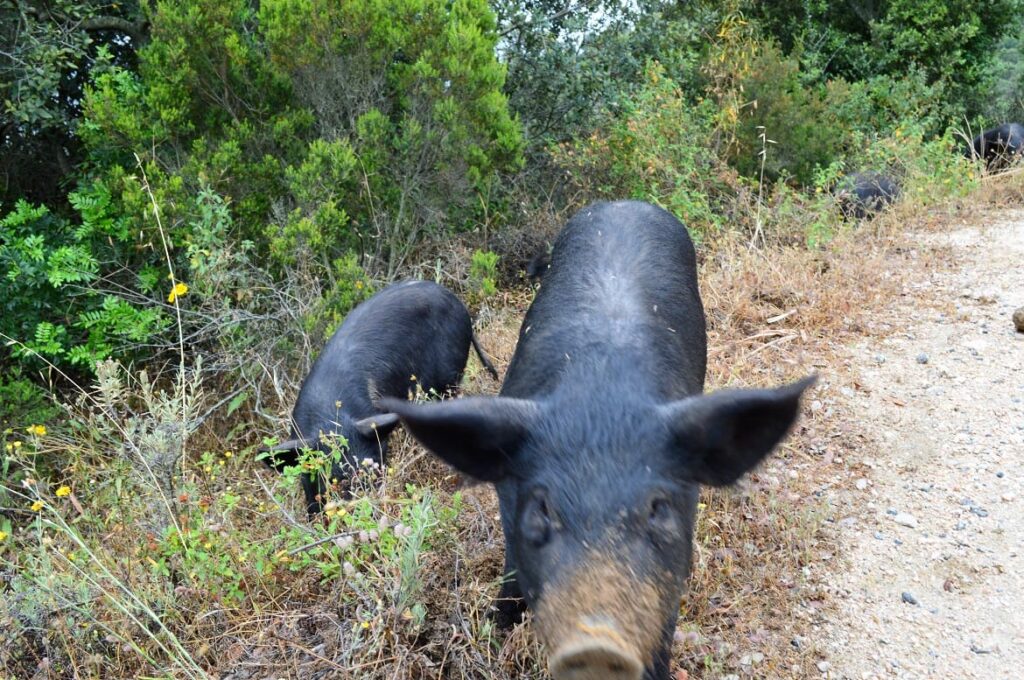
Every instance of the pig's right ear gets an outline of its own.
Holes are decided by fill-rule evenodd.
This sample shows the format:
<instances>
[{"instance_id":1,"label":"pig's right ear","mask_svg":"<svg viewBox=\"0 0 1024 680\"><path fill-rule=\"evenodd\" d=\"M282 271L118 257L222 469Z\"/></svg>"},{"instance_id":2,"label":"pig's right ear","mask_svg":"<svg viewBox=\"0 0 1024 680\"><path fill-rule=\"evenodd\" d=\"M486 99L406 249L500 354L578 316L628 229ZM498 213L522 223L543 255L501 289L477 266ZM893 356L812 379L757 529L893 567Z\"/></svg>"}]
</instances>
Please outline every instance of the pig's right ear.
<instances>
[{"instance_id":1,"label":"pig's right ear","mask_svg":"<svg viewBox=\"0 0 1024 680\"><path fill-rule=\"evenodd\" d=\"M513 460L529 432L538 412L538 406L534 401L499 397L473 397L423 404L419 404L392 398L380 399L381 407L397 414L410 433L428 449L462 473L483 481L496 482L509 474Z\"/></svg>"}]
</instances>

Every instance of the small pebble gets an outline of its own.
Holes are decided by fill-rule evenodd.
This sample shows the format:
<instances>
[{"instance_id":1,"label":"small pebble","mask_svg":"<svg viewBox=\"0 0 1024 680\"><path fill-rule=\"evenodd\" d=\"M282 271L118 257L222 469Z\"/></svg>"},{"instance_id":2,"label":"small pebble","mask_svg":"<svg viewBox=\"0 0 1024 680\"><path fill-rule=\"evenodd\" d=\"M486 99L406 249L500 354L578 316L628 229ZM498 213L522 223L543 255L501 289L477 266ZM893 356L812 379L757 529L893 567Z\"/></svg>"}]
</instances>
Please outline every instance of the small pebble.
<instances>
[{"instance_id":1,"label":"small pebble","mask_svg":"<svg viewBox=\"0 0 1024 680\"><path fill-rule=\"evenodd\" d=\"M913 528L917 528L918 522L915 517L907 513L899 513L893 516L893 521L902 526Z\"/></svg>"},{"instance_id":2,"label":"small pebble","mask_svg":"<svg viewBox=\"0 0 1024 680\"><path fill-rule=\"evenodd\" d=\"M1005 475L1006 474L1002 471L997 471L996 474L997 478L1003 478Z\"/></svg>"},{"instance_id":3,"label":"small pebble","mask_svg":"<svg viewBox=\"0 0 1024 680\"><path fill-rule=\"evenodd\" d=\"M979 506L973 506L969 508L971 512L979 517L983 518L988 516L988 511L983 508Z\"/></svg>"},{"instance_id":4,"label":"small pebble","mask_svg":"<svg viewBox=\"0 0 1024 680\"><path fill-rule=\"evenodd\" d=\"M877 540L883 540L884 538L884 534L883 536L882 532L876 531L874 534L874 538Z\"/></svg>"},{"instance_id":5,"label":"small pebble","mask_svg":"<svg viewBox=\"0 0 1024 680\"><path fill-rule=\"evenodd\" d=\"M829 662L825 661L820 661L816 664L819 671L823 673L828 672L831 666Z\"/></svg>"},{"instance_id":6,"label":"small pebble","mask_svg":"<svg viewBox=\"0 0 1024 680\"><path fill-rule=\"evenodd\" d=\"M875 355L874 359L876 363L880 365L885 363L886 359L885 355L880 353L879 353Z\"/></svg>"},{"instance_id":7,"label":"small pebble","mask_svg":"<svg viewBox=\"0 0 1024 680\"><path fill-rule=\"evenodd\" d=\"M1020 307L1013 314L1013 321L1016 331L1019 332L1024 333L1024 307Z\"/></svg>"},{"instance_id":8,"label":"small pebble","mask_svg":"<svg viewBox=\"0 0 1024 680\"><path fill-rule=\"evenodd\" d=\"M905 590L901 595L902 602L912 605L917 605L918 601L913 595L913 594Z\"/></svg>"},{"instance_id":9,"label":"small pebble","mask_svg":"<svg viewBox=\"0 0 1024 680\"><path fill-rule=\"evenodd\" d=\"M925 353L921 353L916 356L917 363L922 364L927 364L929 360L929 356Z\"/></svg>"},{"instance_id":10,"label":"small pebble","mask_svg":"<svg viewBox=\"0 0 1024 680\"><path fill-rule=\"evenodd\" d=\"M860 478L855 481L855 487L859 490L865 490L868 485L868 480L864 478Z\"/></svg>"}]
</instances>

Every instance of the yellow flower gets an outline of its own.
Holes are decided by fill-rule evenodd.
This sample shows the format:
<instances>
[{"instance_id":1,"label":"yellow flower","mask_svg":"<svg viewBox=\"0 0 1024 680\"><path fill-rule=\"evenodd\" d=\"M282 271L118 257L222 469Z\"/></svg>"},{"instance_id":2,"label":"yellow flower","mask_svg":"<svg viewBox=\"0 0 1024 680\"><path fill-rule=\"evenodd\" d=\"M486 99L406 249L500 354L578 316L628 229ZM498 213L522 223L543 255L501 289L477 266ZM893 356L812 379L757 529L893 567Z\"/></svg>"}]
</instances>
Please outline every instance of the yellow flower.
<instances>
[{"instance_id":1,"label":"yellow flower","mask_svg":"<svg viewBox=\"0 0 1024 680\"><path fill-rule=\"evenodd\" d=\"M31 508L32 510L37 512L42 510L45 504L42 500L38 500L31 504Z\"/></svg>"},{"instance_id":2,"label":"yellow flower","mask_svg":"<svg viewBox=\"0 0 1024 680\"><path fill-rule=\"evenodd\" d=\"M362 281L357 280L355 283L355 288L360 291L363 287L363 285L364 285Z\"/></svg>"},{"instance_id":3,"label":"yellow flower","mask_svg":"<svg viewBox=\"0 0 1024 680\"><path fill-rule=\"evenodd\" d=\"M15 441L13 444L14 449L20 449L23 443L20 441Z\"/></svg>"},{"instance_id":4,"label":"yellow flower","mask_svg":"<svg viewBox=\"0 0 1024 680\"><path fill-rule=\"evenodd\" d=\"M168 303L174 303L179 298L187 294L189 288L187 284L183 282L179 282L175 284L168 297Z\"/></svg>"},{"instance_id":5,"label":"yellow flower","mask_svg":"<svg viewBox=\"0 0 1024 680\"><path fill-rule=\"evenodd\" d=\"M698 510L702 510L706 508L707 506L705 503L699 502L697 505Z\"/></svg>"},{"instance_id":6,"label":"yellow flower","mask_svg":"<svg viewBox=\"0 0 1024 680\"><path fill-rule=\"evenodd\" d=\"M9 452L13 451L13 444L9 443L7 443L5 449Z\"/></svg>"},{"instance_id":7,"label":"yellow flower","mask_svg":"<svg viewBox=\"0 0 1024 680\"><path fill-rule=\"evenodd\" d=\"M7 532L0 530L0 542L4 541L9 535Z\"/></svg>"},{"instance_id":8,"label":"yellow flower","mask_svg":"<svg viewBox=\"0 0 1024 680\"><path fill-rule=\"evenodd\" d=\"M33 435L40 436L44 436L47 434L47 430L45 426L40 424L41 425L32 425L27 428L28 433Z\"/></svg>"},{"instance_id":9,"label":"yellow flower","mask_svg":"<svg viewBox=\"0 0 1024 680\"><path fill-rule=\"evenodd\" d=\"M370 623L365 621L364 620L361 624L361 627L364 629L369 629L370 627Z\"/></svg>"},{"instance_id":10,"label":"yellow flower","mask_svg":"<svg viewBox=\"0 0 1024 680\"><path fill-rule=\"evenodd\" d=\"M223 457L229 458L233 456L233 452L231 451L226 451L223 455L225 456Z\"/></svg>"},{"instance_id":11,"label":"yellow flower","mask_svg":"<svg viewBox=\"0 0 1024 680\"><path fill-rule=\"evenodd\" d=\"M63 485L58 488L55 493L57 497L68 497L71 493L71 489L68 485Z\"/></svg>"}]
</instances>

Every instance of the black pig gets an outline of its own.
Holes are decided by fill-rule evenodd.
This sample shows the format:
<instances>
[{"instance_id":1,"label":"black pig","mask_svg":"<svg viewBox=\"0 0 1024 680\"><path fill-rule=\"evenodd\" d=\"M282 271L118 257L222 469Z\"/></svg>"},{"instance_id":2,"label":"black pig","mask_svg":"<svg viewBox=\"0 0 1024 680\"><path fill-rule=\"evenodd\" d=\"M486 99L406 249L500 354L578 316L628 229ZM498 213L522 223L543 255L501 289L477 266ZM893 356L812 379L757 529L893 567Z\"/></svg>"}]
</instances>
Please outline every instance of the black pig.
<instances>
[{"instance_id":1,"label":"black pig","mask_svg":"<svg viewBox=\"0 0 1024 680\"><path fill-rule=\"evenodd\" d=\"M648 204L628 201L592 205L574 216L557 238L543 283L524 320L500 396L467 398L419 405L395 399L383 400L418 440L461 472L496 485L506 545L506 581L499 600L500 616L514 617L519 597L535 611L537 627L550 652L549 667L555 680L664 680L669 677L670 647L691 559L691 547L699 484L728 485L759 463L784 438L798 415L800 397L811 379L775 390L727 390L704 396L706 334L693 245L684 226L668 212Z\"/></svg>"},{"instance_id":2,"label":"black pig","mask_svg":"<svg viewBox=\"0 0 1024 680\"><path fill-rule=\"evenodd\" d=\"M984 159L989 169L997 169L1011 164L1024 153L1024 125L1017 123L1008 123L985 131L976 136L971 144L965 145L963 153L966 158L973 160L980 158Z\"/></svg>"},{"instance_id":3,"label":"black pig","mask_svg":"<svg viewBox=\"0 0 1024 680\"><path fill-rule=\"evenodd\" d=\"M481 348L473 332L469 313L459 299L444 287L428 281L405 281L385 288L353 309L325 347L302 384L293 412L290 439L266 450L274 452L271 463L276 468L297 464L298 452L303 448L330 450L322 436L340 434L349 442L341 465L333 465L332 478L343 479L345 472L366 459L381 464L386 453L390 431L399 423L396 414L381 412L374 402L383 397L406 397L418 385L424 392L450 393L459 386L471 343L488 372L497 380L496 370ZM304 474L302 480L309 514L319 513L322 482Z\"/></svg>"},{"instance_id":4,"label":"black pig","mask_svg":"<svg viewBox=\"0 0 1024 680\"><path fill-rule=\"evenodd\" d=\"M836 198L844 215L856 219L863 219L881 212L898 198L900 191L899 183L892 177L884 173L872 171L867 171L854 174L846 178L840 183Z\"/></svg>"}]
</instances>

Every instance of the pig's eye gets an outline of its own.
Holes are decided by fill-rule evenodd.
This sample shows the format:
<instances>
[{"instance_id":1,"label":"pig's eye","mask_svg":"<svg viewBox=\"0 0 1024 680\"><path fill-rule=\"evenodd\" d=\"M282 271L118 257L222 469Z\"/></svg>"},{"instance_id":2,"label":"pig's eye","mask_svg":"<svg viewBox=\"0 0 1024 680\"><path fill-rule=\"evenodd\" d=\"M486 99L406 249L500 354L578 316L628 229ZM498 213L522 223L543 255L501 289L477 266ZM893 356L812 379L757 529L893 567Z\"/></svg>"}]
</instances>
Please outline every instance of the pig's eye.
<instances>
[{"instance_id":1,"label":"pig's eye","mask_svg":"<svg viewBox=\"0 0 1024 680\"><path fill-rule=\"evenodd\" d=\"M660 496L656 496L650 500L649 507L649 515L648 519L650 524L653 528L659 529L668 527L674 520L674 513L671 504L667 498Z\"/></svg>"},{"instance_id":2,"label":"pig's eye","mask_svg":"<svg viewBox=\"0 0 1024 680\"><path fill-rule=\"evenodd\" d=\"M530 500L524 518L522 529L525 537L537 546L542 546L550 541L552 532L552 522L548 502L544 494L536 494Z\"/></svg>"}]
</instances>

